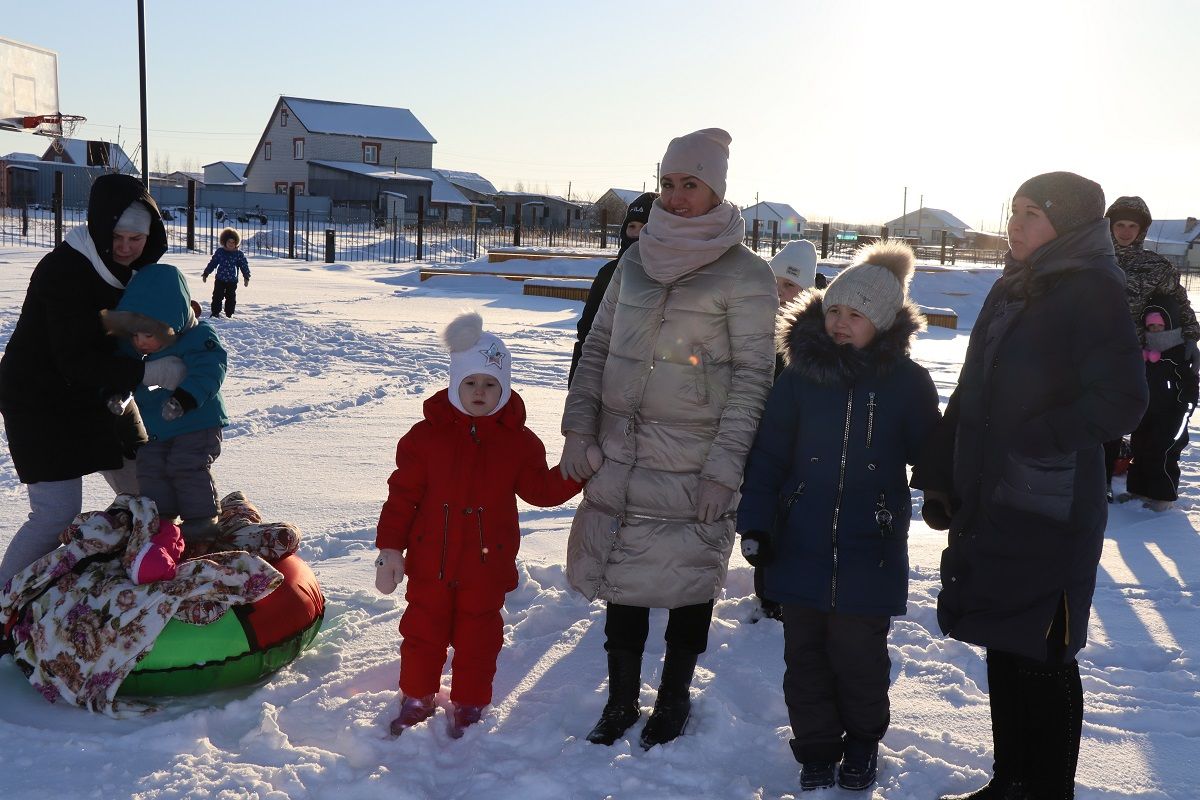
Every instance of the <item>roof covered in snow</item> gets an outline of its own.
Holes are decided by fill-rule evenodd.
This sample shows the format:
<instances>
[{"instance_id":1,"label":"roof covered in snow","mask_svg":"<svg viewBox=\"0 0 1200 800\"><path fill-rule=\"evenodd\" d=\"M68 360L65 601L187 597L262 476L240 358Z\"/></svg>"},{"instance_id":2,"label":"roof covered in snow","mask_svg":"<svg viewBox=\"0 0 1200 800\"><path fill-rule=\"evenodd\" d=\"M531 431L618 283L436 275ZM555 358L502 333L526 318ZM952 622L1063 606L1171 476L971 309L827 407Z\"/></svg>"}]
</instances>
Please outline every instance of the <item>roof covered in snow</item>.
<instances>
[{"instance_id":1,"label":"roof covered in snow","mask_svg":"<svg viewBox=\"0 0 1200 800\"><path fill-rule=\"evenodd\" d=\"M281 98L299 121L310 132L429 143L437 142L409 109L299 98L286 96Z\"/></svg>"},{"instance_id":2,"label":"roof covered in snow","mask_svg":"<svg viewBox=\"0 0 1200 800\"><path fill-rule=\"evenodd\" d=\"M464 195L437 170L411 167L404 167L397 171L385 166L355 162L313 160L308 163L383 181L427 182L431 184L431 202L469 206L474 204Z\"/></svg>"},{"instance_id":3,"label":"roof covered in snow","mask_svg":"<svg viewBox=\"0 0 1200 800\"><path fill-rule=\"evenodd\" d=\"M1157 220L1152 222L1147 232L1146 240L1150 242L1166 243L1167 242L1185 244L1200 241L1200 222L1195 218L1176 220Z\"/></svg>"},{"instance_id":4,"label":"roof covered in snow","mask_svg":"<svg viewBox=\"0 0 1200 800\"><path fill-rule=\"evenodd\" d=\"M63 146L63 160L79 166L88 166L87 154L88 140L63 138L62 142ZM119 145L111 142L102 142L109 150L109 163L110 167L122 173L129 174L141 174L139 170ZM51 145L39 160L48 161L54 161L55 148Z\"/></svg>"},{"instance_id":5,"label":"roof covered in snow","mask_svg":"<svg viewBox=\"0 0 1200 800\"><path fill-rule=\"evenodd\" d=\"M960 229L964 231L971 230L970 226L949 212L941 209L926 207L908 212L904 217L893 219L883 224L892 230L898 227L916 227L918 224Z\"/></svg>"},{"instance_id":6,"label":"roof covered in snow","mask_svg":"<svg viewBox=\"0 0 1200 800\"><path fill-rule=\"evenodd\" d=\"M742 210L742 215L748 222L755 219L789 221L794 220L802 223L808 221L788 204L783 203L763 201Z\"/></svg>"},{"instance_id":7,"label":"roof covered in snow","mask_svg":"<svg viewBox=\"0 0 1200 800\"><path fill-rule=\"evenodd\" d=\"M454 185L485 195L494 195L497 191L494 185L484 177L476 173L472 172L442 169L435 170Z\"/></svg>"},{"instance_id":8,"label":"roof covered in snow","mask_svg":"<svg viewBox=\"0 0 1200 800\"><path fill-rule=\"evenodd\" d=\"M623 203L627 206L639 197L643 192L636 190L614 188L609 189L606 193L611 193Z\"/></svg>"}]
</instances>

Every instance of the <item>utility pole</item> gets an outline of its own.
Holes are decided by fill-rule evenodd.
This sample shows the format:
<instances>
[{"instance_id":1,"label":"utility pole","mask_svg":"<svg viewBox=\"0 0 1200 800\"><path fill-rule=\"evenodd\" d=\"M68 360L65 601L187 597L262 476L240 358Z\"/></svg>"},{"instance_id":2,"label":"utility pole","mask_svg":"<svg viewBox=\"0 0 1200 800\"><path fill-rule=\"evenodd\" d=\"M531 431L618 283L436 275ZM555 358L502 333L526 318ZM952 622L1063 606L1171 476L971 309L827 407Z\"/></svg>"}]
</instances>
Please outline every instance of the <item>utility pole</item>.
<instances>
[{"instance_id":1,"label":"utility pole","mask_svg":"<svg viewBox=\"0 0 1200 800\"><path fill-rule=\"evenodd\" d=\"M923 243L922 225L923 221L923 194L921 194L918 215L917 237L919 243Z\"/></svg>"},{"instance_id":2,"label":"utility pole","mask_svg":"<svg viewBox=\"0 0 1200 800\"><path fill-rule=\"evenodd\" d=\"M907 214L907 186L904 187L903 203L903 207L901 221L901 227L904 229L900 232L902 237L907 236L907 222L905 218Z\"/></svg>"},{"instance_id":3,"label":"utility pole","mask_svg":"<svg viewBox=\"0 0 1200 800\"><path fill-rule=\"evenodd\" d=\"M148 153L148 138L146 88L146 59L144 13L144 0L138 0L138 24L141 110L141 148L142 176L144 185L149 187L148 174L149 170Z\"/></svg>"},{"instance_id":4,"label":"utility pole","mask_svg":"<svg viewBox=\"0 0 1200 800\"><path fill-rule=\"evenodd\" d=\"M656 179L656 189L661 187L661 162L656 162L656 171L655 175Z\"/></svg>"},{"instance_id":5,"label":"utility pole","mask_svg":"<svg viewBox=\"0 0 1200 800\"><path fill-rule=\"evenodd\" d=\"M569 203L571 199L572 183L573 182L569 181L568 186L567 199Z\"/></svg>"}]
</instances>

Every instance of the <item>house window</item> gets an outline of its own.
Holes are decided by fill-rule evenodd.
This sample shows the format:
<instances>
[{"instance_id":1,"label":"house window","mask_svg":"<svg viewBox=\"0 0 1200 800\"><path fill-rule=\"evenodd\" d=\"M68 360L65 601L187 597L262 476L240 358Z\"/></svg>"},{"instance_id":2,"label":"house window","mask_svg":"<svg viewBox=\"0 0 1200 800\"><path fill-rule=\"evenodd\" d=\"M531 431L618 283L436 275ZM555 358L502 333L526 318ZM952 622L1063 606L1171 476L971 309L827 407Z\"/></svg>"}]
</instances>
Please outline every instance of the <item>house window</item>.
<instances>
[{"instance_id":1,"label":"house window","mask_svg":"<svg viewBox=\"0 0 1200 800\"><path fill-rule=\"evenodd\" d=\"M304 138L293 138L293 158L296 160L304 160Z\"/></svg>"},{"instance_id":2,"label":"house window","mask_svg":"<svg viewBox=\"0 0 1200 800\"><path fill-rule=\"evenodd\" d=\"M271 160L272 156L272 143L268 141L264 143L264 147L263 152L264 160Z\"/></svg>"},{"instance_id":3,"label":"house window","mask_svg":"<svg viewBox=\"0 0 1200 800\"><path fill-rule=\"evenodd\" d=\"M274 190L276 194L282 194L286 195L288 191L288 183L285 181L278 181L274 183Z\"/></svg>"},{"instance_id":4,"label":"house window","mask_svg":"<svg viewBox=\"0 0 1200 800\"><path fill-rule=\"evenodd\" d=\"M363 163L379 165L380 151L381 147L379 143L373 143L363 142L362 147Z\"/></svg>"},{"instance_id":5,"label":"house window","mask_svg":"<svg viewBox=\"0 0 1200 800\"><path fill-rule=\"evenodd\" d=\"M292 184L295 190L295 193L297 196L305 194L305 183L301 182L297 182Z\"/></svg>"},{"instance_id":6,"label":"house window","mask_svg":"<svg viewBox=\"0 0 1200 800\"><path fill-rule=\"evenodd\" d=\"M548 218L550 215L550 210L549 206L545 206L544 208L543 206L543 212L542 214L543 218Z\"/></svg>"},{"instance_id":7,"label":"house window","mask_svg":"<svg viewBox=\"0 0 1200 800\"><path fill-rule=\"evenodd\" d=\"M281 108L280 113L280 127L286 127L288 123L289 114L287 108Z\"/></svg>"}]
</instances>

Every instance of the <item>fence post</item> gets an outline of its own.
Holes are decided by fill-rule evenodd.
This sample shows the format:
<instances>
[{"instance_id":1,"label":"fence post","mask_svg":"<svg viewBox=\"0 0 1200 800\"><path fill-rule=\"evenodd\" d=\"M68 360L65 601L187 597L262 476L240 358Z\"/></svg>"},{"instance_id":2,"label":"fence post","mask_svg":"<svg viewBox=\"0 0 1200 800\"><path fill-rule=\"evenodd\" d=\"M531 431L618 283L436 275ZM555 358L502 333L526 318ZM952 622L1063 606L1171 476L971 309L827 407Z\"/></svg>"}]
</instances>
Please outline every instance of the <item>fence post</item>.
<instances>
[{"instance_id":1,"label":"fence post","mask_svg":"<svg viewBox=\"0 0 1200 800\"><path fill-rule=\"evenodd\" d=\"M54 189L52 197L52 204L54 216L55 246L61 244L63 237L63 215L64 193L64 173L61 171L55 171L54 184Z\"/></svg>"},{"instance_id":2,"label":"fence post","mask_svg":"<svg viewBox=\"0 0 1200 800\"><path fill-rule=\"evenodd\" d=\"M21 208L21 237L28 237L28 208L26 204L23 204Z\"/></svg>"},{"instance_id":3,"label":"fence post","mask_svg":"<svg viewBox=\"0 0 1200 800\"><path fill-rule=\"evenodd\" d=\"M940 256L940 262L943 266L946 262L946 254L947 232L945 229L941 229Z\"/></svg>"},{"instance_id":4,"label":"fence post","mask_svg":"<svg viewBox=\"0 0 1200 800\"><path fill-rule=\"evenodd\" d=\"M608 210L606 207L601 209L600 218L600 249L607 249Z\"/></svg>"},{"instance_id":5,"label":"fence post","mask_svg":"<svg viewBox=\"0 0 1200 800\"><path fill-rule=\"evenodd\" d=\"M288 253L289 259L295 259L295 240L296 236L295 215L295 184L289 186L288 191L288 222L289 230Z\"/></svg>"},{"instance_id":6,"label":"fence post","mask_svg":"<svg viewBox=\"0 0 1200 800\"><path fill-rule=\"evenodd\" d=\"M478 230L477 207L473 204L471 207L471 221L473 244L473 260L478 258Z\"/></svg>"},{"instance_id":7,"label":"fence post","mask_svg":"<svg viewBox=\"0 0 1200 800\"><path fill-rule=\"evenodd\" d=\"M186 247L188 251L192 251L196 249L195 244L195 214L196 192L196 183L194 179L189 179L187 186L187 204Z\"/></svg>"},{"instance_id":8,"label":"fence post","mask_svg":"<svg viewBox=\"0 0 1200 800\"><path fill-rule=\"evenodd\" d=\"M771 223L772 232L771 243L771 253L773 257L776 254L778 249L780 233L779 232L779 220L772 220Z\"/></svg>"},{"instance_id":9,"label":"fence post","mask_svg":"<svg viewBox=\"0 0 1200 800\"><path fill-rule=\"evenodd\" d=\"M821 234L821 259L827 258L829 245L830 224L826 223L822 225Z\"/></svg>"},{"instance_id":10,"label":"fence post","mask_svg":"<svg viewBox=\"0 0 1200 800\"><path fill-rule=\"evenodd\" d=\"M333 263L335 259L335 229L330 228L325 230L325 263Z\"/></svg>"},{"instance_id":11,"label":"fence post","mask_svg":"<svg viewBox=\"0 0 1200 800\"><path fill-rule=\"evenodd\" d=\"M752 231L752 245L751 249L757 254L759 243L760 219L755 218L753 222Z\"/></svg>"},{"instance_id":12,"label":"fence post","mask_svg":"<svg viewBox=\"0 0 1200 800\"><path fill-rule=\"evenodd\" d=\"M513 246L518 248L521 244L521 228L523 212L523 203L518 202L515 204L514 219L514 233Z\"/></svg>"},{"instance_id":13,"label":"fence post","mask_svg":"<svg viewBox=\"0 0 1200 800\"><path fill-rule=\"evenodd\" d=\"M425 197L423 193L416 196L416 260L420 260L425 258Z\"/></svg>"},{"instance_id":14,"label":"fence post","mask_svg":"<svg viewBox=\"0 0 1200 800\"><path fill-rule=\"evenodd\" d=\"M881 230L881 241L887 242L889 238L889 229L887 226L883 226Z\"/></svg>"}]
</instances>

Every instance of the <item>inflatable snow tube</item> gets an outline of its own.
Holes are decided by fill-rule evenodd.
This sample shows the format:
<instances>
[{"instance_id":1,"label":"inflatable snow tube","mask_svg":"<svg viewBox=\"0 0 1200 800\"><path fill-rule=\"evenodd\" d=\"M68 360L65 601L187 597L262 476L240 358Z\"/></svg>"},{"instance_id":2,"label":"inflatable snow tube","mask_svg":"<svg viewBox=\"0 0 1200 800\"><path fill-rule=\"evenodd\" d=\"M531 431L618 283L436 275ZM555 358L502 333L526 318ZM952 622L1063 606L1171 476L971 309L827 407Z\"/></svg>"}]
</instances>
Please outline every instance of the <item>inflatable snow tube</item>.
<instances>
[{"instance_id":1,"label":"inflatable snow tube","mask_svg":"<svg viewBox=\"0 0 1200 800\"><path fill-rule=\"evenodd\" d=\"M218 620L208 625L194 625L175 619L168 623L150 650L121 684L118 694L128 696L188 695L251 684L289 664L314 640L323 619L324 599L314 573L298 555L288 555L272 565L284 575L284 583L253 605L234 606Z\"/></svg>"}]
</instances>

